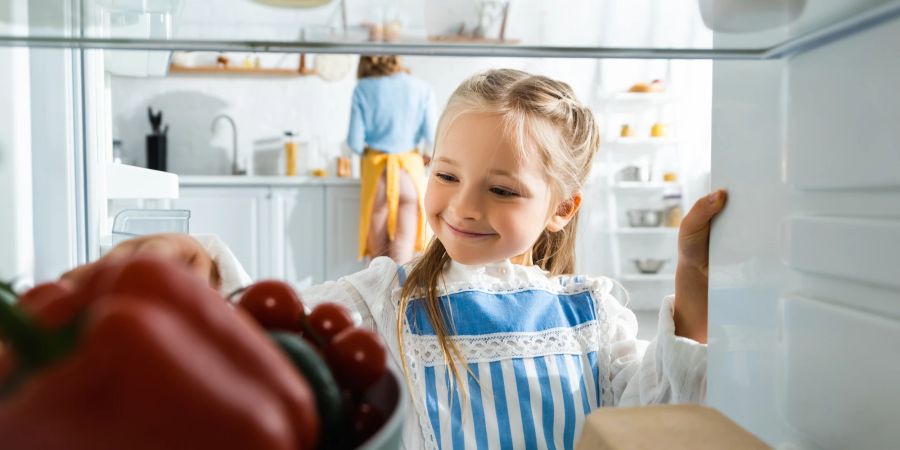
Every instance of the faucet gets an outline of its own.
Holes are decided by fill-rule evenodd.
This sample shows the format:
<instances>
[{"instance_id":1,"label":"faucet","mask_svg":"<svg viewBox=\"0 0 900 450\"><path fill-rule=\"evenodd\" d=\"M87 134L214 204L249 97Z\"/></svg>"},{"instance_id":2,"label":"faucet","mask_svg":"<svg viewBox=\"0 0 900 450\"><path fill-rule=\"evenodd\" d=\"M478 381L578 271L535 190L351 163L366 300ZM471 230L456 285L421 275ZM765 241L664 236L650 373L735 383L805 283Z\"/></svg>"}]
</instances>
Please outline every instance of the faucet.
<instances>
[{"instance_id":1,"label":"faucet","mask_svg":"<svg viewBox=\"0 0 900 450\"><path fill-rule=\"evenodd\" d=\"M232 147L232 175L246 175L246 169L239 168L238 161L237 128L234 120L228 114L220 114L214 118L211 124L211 131L215 131L216 126L219 120L223 119L229 122L231 126L233 134Z\"/></svg>"}]
</instances>

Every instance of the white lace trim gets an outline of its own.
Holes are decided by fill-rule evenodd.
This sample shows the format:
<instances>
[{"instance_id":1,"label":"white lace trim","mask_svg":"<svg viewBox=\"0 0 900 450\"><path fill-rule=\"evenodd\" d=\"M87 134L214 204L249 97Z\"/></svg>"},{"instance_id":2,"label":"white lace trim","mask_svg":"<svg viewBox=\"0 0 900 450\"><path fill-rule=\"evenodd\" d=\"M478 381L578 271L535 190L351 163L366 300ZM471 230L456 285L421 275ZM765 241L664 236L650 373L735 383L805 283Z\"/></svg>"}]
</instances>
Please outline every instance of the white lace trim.
<instances>
[{"instance_id":1,"label":"white lace trim","mask_svg":"<svg viewBox=\"0 0 900 450\"><path fill-rule=\"evenodd\" d=\"M546 278L542 281L538 279L493 280L483 278L475 282L469 281L456 281L438 284L438 295L442 296L465 292L475 291L496 294L510 294L532 290L541 290L557 295L568 295L581 293L589 291L598 295L610 291L613 285L613 280L606 278L593 278L580 282L569 281L565 284L560 284L558 278ZM399 287L393 294L399 298ZM594 301L599 301L597 296Z\"/></svg>"},{"instance_id":2,"label":"white lace trim","mask_svg":"<svg viewBox=\"0 0 900 450\"><path fill-rule=\"evenodd\" d=\"M571 328L557 328L540 332L522 333L503 333L484 335L454 336L452 340L457 344L466 360L470 364L516 358L529 358L554 354L585 354L595 350L599 341L599 329L596 321L592 320L581 325ZM438 338L434 336L411 335L409 338L411 358L426 367L445 363L444 357Z\"/></svg>"},{"instance_id":3,"label":"white lace trim","mask_svg":"<svg viewBox=\"0 0 900 450\"><path fill-rule=\"evenodd\" d=\"M611 345L613 331L610 326L610 321L609 314L606 308L606 301L617 301L615 298L608 294L608 290L604 292L597 290L591 292L596 306L597 316L600 322L600 336L598 350L598 361L600 378L599 382L601 390L601 403L600 407L607 406L611 406L613 402L611 367L612 362L611 353Z\"/></svg>"}]
</instances>

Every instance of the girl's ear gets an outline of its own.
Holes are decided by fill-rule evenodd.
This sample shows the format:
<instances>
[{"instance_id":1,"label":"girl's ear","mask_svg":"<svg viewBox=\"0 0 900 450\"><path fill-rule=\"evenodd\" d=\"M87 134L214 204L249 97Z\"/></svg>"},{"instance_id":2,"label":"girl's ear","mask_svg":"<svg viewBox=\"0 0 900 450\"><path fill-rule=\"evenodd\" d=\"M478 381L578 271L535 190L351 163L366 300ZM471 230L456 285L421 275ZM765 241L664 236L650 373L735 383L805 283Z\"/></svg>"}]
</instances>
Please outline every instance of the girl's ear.
<instances>
[{"instance_id":1,"label":"girl's ear","mask_svg":"<svg viewBox=\"0 0 900 450\"><path fill-rule=\"evenodd\" d=\"M577 192L567 200L559 205L554 215L549 218L546 229L551 232L559 232L569 223L579 209L582 201L582 196L580 192Z\"/></svg>"}]
</instances>

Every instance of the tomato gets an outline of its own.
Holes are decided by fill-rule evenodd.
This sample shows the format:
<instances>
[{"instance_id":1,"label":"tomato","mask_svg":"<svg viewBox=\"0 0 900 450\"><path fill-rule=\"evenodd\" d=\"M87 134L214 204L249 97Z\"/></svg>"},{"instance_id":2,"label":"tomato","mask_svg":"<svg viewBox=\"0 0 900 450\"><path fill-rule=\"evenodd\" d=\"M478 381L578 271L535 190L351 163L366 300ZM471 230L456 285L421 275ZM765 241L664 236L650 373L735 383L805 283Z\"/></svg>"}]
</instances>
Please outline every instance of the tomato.
<instances>
[{"instance_id":1,"label":"tomato","mask_svg":"<svg viewBox=\"0 0 900 450\"><path fill-rule=\"evenodd\" d=\"M377 409L366 403L360 403L353 412L352 424L354 435L358 443L362 443L372 436L383 426L386 421L386 417Z\"/></svg>"},{"instance_id":2,"label":"tomato","mask_svg":"<svg viewBox=\"0 0 900 450\"><path fill-rule=\"evenodd\" d=\"M276 280L264 280L253 284L245 290L238 302L237 306L248 312L264 328L268 330L278 330L295 331L299 330L300 322L304 315L302 302L291 286L284 282Z\"/></svg>"},{"instance_id":3,"label":"tomato","mask_svg":"<svg viewBox=\"0 0 900 450\"><path fill-rule=\"evenodd\" d=\"M381 340L376 333L370 330L354 327L350 327L335 336L326 350L326 357L338 381L345 387L357 392L362 392L378 380L384 373L386 369L386 350Z\"/></svg>"},{"instance_id":4,"label":"tomato","mask_svg":"<svg viewBox=\"0 0 900 450\"><path fill-rule=\"evenodd\" d=\"M314 308L308 318L308 322L311 329L326 343L330 342L337 334L354 325L350 311L346 308L336 303L322 303Z\"/></svg>"}]
</instances>

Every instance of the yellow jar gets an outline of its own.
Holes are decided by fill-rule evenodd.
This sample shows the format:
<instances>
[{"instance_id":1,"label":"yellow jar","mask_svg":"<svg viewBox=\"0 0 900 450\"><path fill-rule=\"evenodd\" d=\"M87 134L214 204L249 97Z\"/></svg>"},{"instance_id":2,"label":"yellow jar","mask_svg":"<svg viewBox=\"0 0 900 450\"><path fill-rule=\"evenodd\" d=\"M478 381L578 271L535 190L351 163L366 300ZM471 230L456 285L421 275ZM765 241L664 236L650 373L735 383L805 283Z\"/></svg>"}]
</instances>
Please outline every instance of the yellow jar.
<instances>
[{"instance_id":1,"label":"yellow jar","mask_svg":"<svg viewBox=\"0 0 900 450\"><path fill-rule=\"evenodd\" d=\"M285 142L285 176L297 176L297 155L298 151L297 144L293 139L291 135L287 135Z\"/></svg>"}]
</instances>

